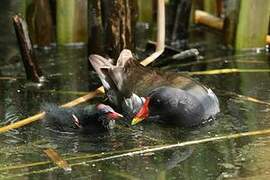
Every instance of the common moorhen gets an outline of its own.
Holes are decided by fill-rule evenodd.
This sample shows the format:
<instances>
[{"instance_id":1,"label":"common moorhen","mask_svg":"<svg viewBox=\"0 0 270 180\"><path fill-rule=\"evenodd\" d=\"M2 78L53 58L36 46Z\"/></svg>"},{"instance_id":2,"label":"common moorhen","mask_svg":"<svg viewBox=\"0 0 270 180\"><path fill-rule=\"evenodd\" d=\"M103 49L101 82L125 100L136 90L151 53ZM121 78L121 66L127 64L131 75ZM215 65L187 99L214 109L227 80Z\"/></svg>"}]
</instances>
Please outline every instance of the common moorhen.
<instances>
[{"instance_id":1,"label":"common moorhen","mask_svg":"<svg viewBox=\"0 0 270 180\"><path fill-rule=\"evenodd\" d=\"M116 65L113 65L104 58L98 55L91 55L89 58L92 65L98 74L106 91L108 98L117 106L122 106L124 112L136 115L131 124L135 124L148 117L156 117L153 119L164 120L165 123L169 122L179 124L183 126L195 126L215 116L219 111L219 102L215 94L208 88L196 81L179 73L171 72L164 72L148 68L141 65L133 57L131 51L125 49L121 52Z\"/></svg>"},{"instance_id":2,"label":"common moorhen","mask_svg":"<svg viewBox=\"0 0 270 180\"><path fill-rule=\"evenodd\" d=\"M46 114L44 119L46 124L51 128L55 130L67 132L73 132L94 133L106 131L114 128L115 124L115 120L123 116L113 110L110 106L102 104L93 105L89 105L85 107L80 106L72 108L65 108L59 107L54 104L48 103L43 105L42 109Z\"/></svg>"}]
</instances>

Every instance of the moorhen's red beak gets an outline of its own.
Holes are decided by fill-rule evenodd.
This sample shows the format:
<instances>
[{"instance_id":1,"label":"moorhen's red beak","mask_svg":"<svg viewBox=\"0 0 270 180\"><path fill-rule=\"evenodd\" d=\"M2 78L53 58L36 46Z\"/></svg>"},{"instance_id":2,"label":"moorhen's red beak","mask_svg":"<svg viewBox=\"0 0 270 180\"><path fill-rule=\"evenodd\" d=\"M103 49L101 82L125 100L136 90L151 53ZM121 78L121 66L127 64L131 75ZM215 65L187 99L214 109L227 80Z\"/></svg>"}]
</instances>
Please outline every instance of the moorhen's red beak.
<instances>
[{"instance_id":1,"label":"moorhen's red beak","mask_svg":"<svg viewBox=\"0 0 270 180\"><path fill-rule=\"evenodd\" d=\"M115 112L110 112L106 115L111 119L116 120L116 119L124 117L123 116L123 115L114 111Z\"/></svg>"},{"instance_id":2,"label":"moorhen's red beak","mask_svg":"<svg viewBox=\"0 0 270 180\"><path fill-rule=\"evenodd\" d=\"M133 119L131 123L133 125L134 125L138 123L145 119L149 116L149 106L148 108L149 102L149 98L147 97L143 105Z\"/></svg>"}]
</instances>

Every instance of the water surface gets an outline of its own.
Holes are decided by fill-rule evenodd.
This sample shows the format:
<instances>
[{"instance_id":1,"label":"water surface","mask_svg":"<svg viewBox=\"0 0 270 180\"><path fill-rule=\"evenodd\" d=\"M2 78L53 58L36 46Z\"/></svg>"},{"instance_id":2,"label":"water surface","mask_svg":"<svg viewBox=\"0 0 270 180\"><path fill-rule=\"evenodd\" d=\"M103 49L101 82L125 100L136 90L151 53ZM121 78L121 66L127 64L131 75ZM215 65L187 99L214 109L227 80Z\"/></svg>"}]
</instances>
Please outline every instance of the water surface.
<instances>
[{"instance_id":1,"label":"water surface","mask_svg":"<svg viewBox=\"0 0 270 180\"><path fill-rule=\"evenodd\" d=\"M144 123L131 127L128 123L120 122L115 129L108 133L92 135L71 134L55 132L46 128L40 121L19 129L2 134L0 138L0 178L5 178L54 179L166 179L198 179L249 178L260 179L269 177L269 161L270 141L268 136L259 136L209 142L207 143L168 149L132 156L123 154L129 152L206 138L242 132L266 129L270 127L269 119L270 115L269 105L253 102L242 97L246 96L269 102L270 77L268 72L252 72L248 73L233 73L209 75L197 75L193 77L213 89L220 101L222 111L218 115L216 120L201 127L186 129L158 124ZM85 92L93 90L100 85L95 73L88 72L87 52L85 47L57 47L47 50L36 50L39 62L48 80L42 87L36 86L26 81L23 68L18 52L11 25L1 32L1 37L0 62L0 77L10 77L5 79L0 79L0 126L14 122L39 112L43 102L53 102L59 104L63 104L80 96ZM251 51L234 54L228 50L224 50L217 45L206 42L199 47L206 63L176 63L167 69L180 72L187 71L203 71L215 69L228 69L232 68L247 69L269 69L269 55L266 51L259 52ZM47 148L54 148L72 167L72 172L66 172L52 164L42 151ZM103 101L103 98L96 98L88 103ZM6 3L9 8L15 6L17 3ZM9 23L7 18L0 23ZM9 10L7 14L11 15L13 11ZM4 12L0 12L3 17Z\"/></svg>"}]
</instances>

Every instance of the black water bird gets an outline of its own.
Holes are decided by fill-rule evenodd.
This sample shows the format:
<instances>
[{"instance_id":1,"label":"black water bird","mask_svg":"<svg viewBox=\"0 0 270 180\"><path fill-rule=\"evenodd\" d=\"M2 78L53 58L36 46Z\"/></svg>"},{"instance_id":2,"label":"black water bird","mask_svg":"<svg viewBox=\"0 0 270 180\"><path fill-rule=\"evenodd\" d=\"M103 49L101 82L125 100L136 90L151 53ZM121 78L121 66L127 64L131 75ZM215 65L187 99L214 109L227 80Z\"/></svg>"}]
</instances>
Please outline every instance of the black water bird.
<instances>
[{"instance_id":1,"label":"black water bird","mask_svg":"<svg viewBox=\"0 0 270 180\"><path fill-rule=\"evenodd\" d=\"M109 100L119 107L122 107L122 111L126 114L131 114L135 116L131 124L136 124L144 119L151 117L156 120L188 127L198 125L205 121L213 118L220 111L219 106L219 102L213 91L205 86L189 77L179 73L171 72L165 72L142 66L133 58L131 51L125 49L121 52L116 65L111 64L104 58L98 55L91 55L89 59L100 78L105 89Z\"/></svg>"},{"instance_id":2,"label":"black water bird","mask_svg":"<svg viewBox=\"0 0 270 180\"><path fill-rule=\"evenodd\" d=\"M102 104L93 105L89 105L84 107L82 106L70 108L63 108L51 103L47 103L42 106L42 110L46 113L45 116L44 121L49 128L62 132L80 132L89 134L107 131L115 127L115 120L123 116L113 110L110 106Z\"/></svg>"}]
</instances>

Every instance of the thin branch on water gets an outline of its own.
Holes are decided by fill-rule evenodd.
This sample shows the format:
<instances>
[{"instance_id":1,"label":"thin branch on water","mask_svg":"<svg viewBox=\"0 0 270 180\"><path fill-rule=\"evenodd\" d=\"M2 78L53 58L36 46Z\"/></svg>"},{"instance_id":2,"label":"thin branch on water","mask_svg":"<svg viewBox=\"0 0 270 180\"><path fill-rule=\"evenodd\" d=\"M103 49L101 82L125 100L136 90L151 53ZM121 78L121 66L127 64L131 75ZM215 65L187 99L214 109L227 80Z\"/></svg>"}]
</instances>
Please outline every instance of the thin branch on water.
<instances>
[{"instance_id":1,"label":"thin branch on water","mask_svg":"<svg viewBox=\"0 0 270 180\"><path fill-rule=\"evenodd\" d=\"M116 152L102 153L90 155L87 157L100 157L100 158L84 161L76 163L70 164L71 167L76 166L86 165L90 163L95 163L103 161L117 159L119 158L132 157L136 155L141 155L149 153L153 153L157 152L176 148L189 146L193 145L197 145L210 142L216 142L224 140L230 140L245 137L257 136L261 135L266 135L270 134L270 129L266 129L264 130L260 130L247 132L232 134L221 136L206 138L198 140L195 140L189 141L173 144L159 145L155 146L143 147L130 150L126 150L126 152L122 153ZM57 169L59 169L59 167L54 167L50 168L44 169L43 170L28 172L29 173L18 174L11 177L14 177L23 176L33 174L39 174L48 172L53 171ZM6 168L0 169L1 171L4 170L19 169L10 167ZM82 159L84 158L77 157L73 157L73 159ZM31 165L38 164L42 164L41 162L39 163L34 163ZM24 167L32 167L28 165ZM23 169L23 166L19 167Z\"/></svg>"},{"instance_id":2,"label":"thin branch on water","mask_svg":"<svg viewBox=\"0 0 270 180\"><path fill-rule=\"evenodd\" d=\"M218 58L209 60L198 61L186 63L178 64L169 65L162 67L160 67L164 70L168 70L172 69L185 67L192 66L200 65L205 64L209 64L218 62L223 63L235 63L252 64L262 64L266 63L264 61L252 60L225 60L223 56L222 58Z\"/></svg>"},{"instance_id":3,"label":"thin branch on water","mask_svg":"<svg viewBox=\"0 0 270 180\"><path fill-rule=\"evenodd\" d=\"M16 81L18 79L14 77L0 77L0 80L11 80Z\"/></svg>"},{"instance_id":4,"label":"thin branch on water","mask_svg":"<svg viewBox=\"0 0 270 180\"><path fill-rule=\"evenodd\" d=\"M270 72L270 69L241 69L233 68L231 69L218 69L203 71L187 72L187 74L192 75L212 75L221 74L238 73L263 73Z\"/></svg>"},{"instance_id":5,"label":"thin branch on water","mask_svg":"<svg viewBox=\"0 0 270 180\"><path fill-rule=\"evenodd\" d=\"M261 100L258 99L253 97L243 95L232 92L226 91L220 91L225 94L224 95L234 96L242 100L243 100L259 104L270 106L270 102L268 102Z\"/></svg>"},{"instance_id":6,"label":"thin branch on water","mask_svg":"<svg viewBox=\"0 0 270 180\"><path fill-rule=\"evenodd\" d=\"M158 11L157 15L158 23L157 39L157 43L156 52L155 52L140 63L145 66L146 66L152 62L158 57L161 55L164 50L165 44L165 4L164 0L157 0L158 2ZM0 134L8 131L14 129L19 128L33 122L41 119L45 116L45 112L42 112L35 115L17 122L0 128ZM62 105L62 107L72 107L77 105L83 102L85 102L95 97L99 94L104 94L104 88L101 86L94 91L90 92L86 95L76 99L66 104Z\"/></svg>"},{"instance_id":7,"label":"thin branch on water","mask_svg":"<svg viewBox=\"0 0 270 180\"><path fill-rule=\"evenodd\" d=\"M74 95L85 95L89 93L90 92L75 91L71 91L57 90L38 90L39 93L50 93L59 94Z\"/></svg>"}]
</instances>

